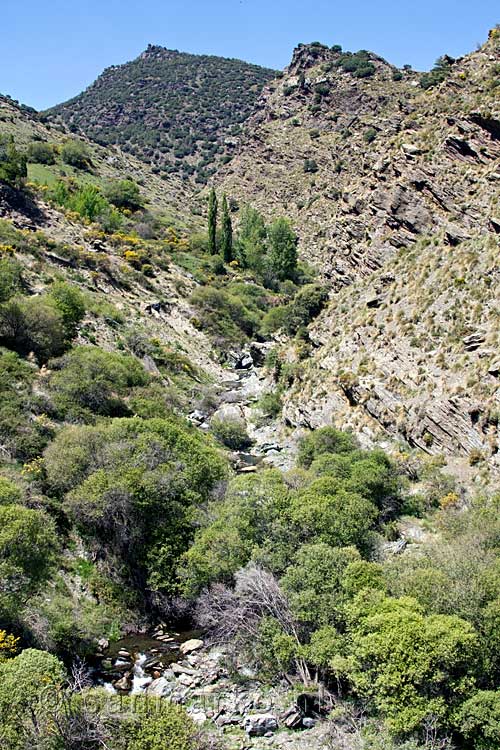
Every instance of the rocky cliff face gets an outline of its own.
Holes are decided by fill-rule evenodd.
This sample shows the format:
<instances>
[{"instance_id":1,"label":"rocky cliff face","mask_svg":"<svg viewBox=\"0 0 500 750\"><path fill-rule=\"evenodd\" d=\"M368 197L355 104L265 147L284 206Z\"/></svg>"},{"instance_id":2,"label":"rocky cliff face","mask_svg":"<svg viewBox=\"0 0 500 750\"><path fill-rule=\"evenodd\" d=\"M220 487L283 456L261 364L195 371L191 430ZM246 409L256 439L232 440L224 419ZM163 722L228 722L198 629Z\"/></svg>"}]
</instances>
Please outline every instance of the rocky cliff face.
<instances>
[{"instance_id":1,"label":"rocky cliff face","mask_svg":"<svg viewBox=\"0 0 500 750\"><path fill-rule=\"evenodd\" d=\"M498 425L500 420L498 308L499 270L498 266L500 119L498 106L499 34L494 30L483 48L455 62L445 82L424 92L414 72L398 71L372 54L366 59L374 68L367 79L342 69L340 52L315 45L298 47L283 79L266 88L257 112L249 122L237 156L223 175L224 188L241 202L251 201L267 214L279 212L290 214L299 234L302 254L319 267L334 289L329 306L312 329L312 356L298 367L295 388L288 395L283 417L289 425L314 427L328 423L351 427L368 442L390 436L432 453L463 456L463 463L487 460L490 466L500 467Z\"/></svg>"},{"instance_id":2,"label":"rocky cliff face","mask_svg":"<svg viewBox=\"0 0 500 750\"><path fill-rule=\"evenodd\" d=\"M491 196L497 179L495 161L499 155L494 81L498 78L498 37L495 33L480 51L455 62L446 81L439 87L423 92L414 73L395 69L379 57L366 53L373 75L364 78L342 68L343 55L322 46L299 46L283 78L266 87L256 113L248 122L237 155L221 176L224 188L241 202L252 202L268 214L285 212L290 215L299 233L301 251L338 287L379 268L402 247L409 247L419 235L442 232L452 245L475 232L499 231Z\"/></svg>"}]
</instances>

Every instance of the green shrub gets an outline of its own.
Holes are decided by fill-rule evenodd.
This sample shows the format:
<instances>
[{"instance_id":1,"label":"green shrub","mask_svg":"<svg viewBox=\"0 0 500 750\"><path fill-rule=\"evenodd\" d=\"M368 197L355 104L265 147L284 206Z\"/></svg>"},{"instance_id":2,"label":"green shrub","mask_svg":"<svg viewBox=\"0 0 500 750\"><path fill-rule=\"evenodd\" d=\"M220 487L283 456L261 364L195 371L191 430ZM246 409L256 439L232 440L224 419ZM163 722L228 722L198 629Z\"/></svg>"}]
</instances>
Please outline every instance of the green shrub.
<instances>
[{"instance_id":1,"label":"green shrub","mask_svg":"<svg viewBox=\"0 0 500 750\"><path fill-rule=\"evenodd\" d=\"M65 671L61 662L54 656L45 652L33 649L25 649L17 656L0 665L0 713L1 717L0 738L4 747L10 750L23 750L27 747L33 747L32 741L34 736L43 741L41 735L47 716L47 700L43 699L49 696L52 701L56 701L56 693L65 679ZM47 732L45 740L49 739L51 732ZM51 749L54 745L43 744Z\"/></svg>"},{"instance_id":2,"label":"green shrub","mask_svg":"<svg viewBox=\"0 0 500 750\"><path fill-rule=\"evenodd\" d=\"M43 511L29 509L17 504L0 506L0 575L3 582L0 594L0 610L5 602L23 602L28 595L33 594L48 577L54 568L58 546L54 525L51 520Z\"/></svg>"},{"instance_id":3,"label":"green shrub","mask_svg":"<svg viewBox=\"0 0 500 750\"><path fill-rule=\"evenodd\" d=\"M250 446L252 442L247 433L245 423L241 420L234 418L227 418L223 419L213 418L211 421L211 429L216 438L224 445L232 450L244 450Z\"/></svg>"},{"instance_id":4,"label":"green shrub","mask_svg":"<svg viewBox=\"0 0 500 750\"><path fill-rule=\"evenodd\" d=\"M32 395L32 384L34 377L34 368L19 358L17 354L0 348L0 440L6 451L16 458L22 461L27 461L39 455L46 445L52 431L43 422L33 419L39 407L37 398Z\"/></svg>"},{"instance_id":5,"label":"green shrub","mask_svg":"<svg viewBox=\"0 0 500 750\"><path fill-rule=\"evenodd\" d=\"M312 628L343 621L343 608L347 600L342 582L349 565L359 560L360 555L354 547L334 548L324 543L306 544L299 548L292 563L287 569L280 583L288 597L292 611L299 622Z\"/></svg>"},{"instance_id":6,"label":"green shrub","mask_svg":"<svg viewBox=\"0 0 500 750\"><path fill-rule=\"evenodd\" d=\"M306 173L316 173L318 170L318 166L317 162L313 159L306 159L304 160L303 171Z\"/></svg>"},{"instance_id":7,"label":"green shrub","mask_svg":"<svg viewBox=\"0 0 500 750\"><path fill-rule=\"evenodd\" d=\"M429 89L443 82L450 74L455 60L446 55L438 58L434 66L430 72L424 73L420 76L420 86L424 89Z\"/></svg>"},{"instance_id":8,"label":"green shrub","mask_svg":"<svg viewBox=\"0 0 500 750\"><path fill-rule=\"evenodd\" d=\"M459 711L458 727L460 732L474 750L496 750L500 745L500 690L495 691L479 691L462 705Z\"/></svg>"},{"instance_id":9,"label":"green shrub","mask_svg":"<svg viewBox=\"0 0 500 750\"><path fill-rule=\"evenodd\" d=\"M348 675L359 694L372 700L393 731L402 734L412 732L422 725L426 717L433 716L439 727L446 729L457 706L474 686L474 675L477 656L477 637L472 627L458 617L440 615L424 616L415 600L407 599L400 600L384 598L383 593L356 599L352 614L354 622L351 638L351 664Z\"/></svg>"},{"instance_id":10,"label":"green shrub","mask_svg":"<svg viewBox=\"0 0 500 750\"><path fill-rule=\"evenodd\" d=\"M47 295L37 297L13 297L0 306L0 344L14 350L21 354L34 353L39 361L44 362L51 357L62 353L66 346L66 338L63 317L53 301Z\"/></svg>"},{"instance_id":11,"label":"green shrub","mask_svg":"<svg viewBox=\"0 0 500 750\"><path fill-rule=\"evenodd\" d=\"M332 427L325 427L314 431L302 439L299 445L298 459L298 465L309 468L314 459L325 453L340 454L351 453L357 449L357 443L355 437L351 434L347 432L343 432Z\"/></svg>"},{"instance_id":12,"label":"green shrub","mask_svg":"<svg viewBox=\"0 0 500 750\"><path fill-rule=\"evenodd\" d=\"M105 351L99 348L90 346L82 346L74 349L60 359L51 362L51 368L55 371L50 380L50 386L57 411L64 417L75 420L93 421L97 415L110 416L119 416L127 414L128 410L123 399L133 387L147 385L149 377L142 365L136 358L129 355Z\"/></svg>"},{"instance_id":13,"label":"green shrub","mask_svg":"<svg viewBox=\"0 0 500 750\"><path fill-rule=\"evenodd\" d=\"M120 560L120 569L129 581L143 588L147 585L153 590L176 591L175 569L180 556L188 547L194 533L194 509L209 499L214 489L225 476L226 464L208 438L183 420L172 417L168 419L117 419L94 426L69 427L61 431L45 452L45 461L48 485L53 493L67 492L64 502L65 510L87 541L105 551L106 556Z\"/></svg>"},{"instance_id":14,"label":"green shrub","mask_svg":"<svg viewBox=\"0 0 500 750\"><path fill-rule=\"evenodd\" d=\"M48 165L53 165L55 162L55 154L53 146L45 142L35 141L28 145L27 154L27 161L31 163L36 163Z\"/></svg>"},{"instance_id":15,"label":"green shrub","mask_svg":"<svg viewBox=\"0 0 500 750\"><path fill-rule=\"evenodd\" d=\"M21 187L27 177L26 158L22 153L17 150L12 137L5 136L0 134L0 180L14 187Z\"/></svg>"},{"instance_id":16,"label":"green shrub","mask_svg":"<svg viewBox=\"0 0 500 750\"><path fill-rule=\"evenodd\" d=\"M20 503L22 497L22 493L19 487L11 481L5 477L0 476L0 505L11 505Z\"/></svg>"},{"instance_id":17,"label":"green shrub","mask_svg":"<svg viewBox=\"0 0 500 750\"><path fill-rule=\"evenodd\" d=\"M279 218L271 224L268 230L269 246L269 252L267 262L268 270L271 275L280 281L288 279L294 279L297 271L297 249L298 239L288 220L284 218Z\"/></svg>"},{"instance_id":18,"label":"green shrub","mask_svg":"<svg viewBox=\"0 0 500 750\"><path fill-rule=\"evenodd\" d=\"M316 284L307 284L299 290L290 304L286 306L285 325L285 330L290 334L296 333L301 327L305 327L316 317L317 317L326 304L328 297L328 292L326 288Z\"/></svg>"},{"instance_id":19,"label":"green shrub","mask_svg":"<svg viewBox=\"0 0 500 750\"><path fill-rule=\"evenodd\" d=\"M235 342L241 343L242 339L254 334L258 326L258 318L254 312L250 311L238 297L223 290L212 287L196 290L191 299L192 304L198 309L202 327L215 337L216 343Z\"/></svg>"},{"instance_id":20,"label":"green shrub","mask_svg":"<svg viewBox=\"0 0 500 750\"><path fill-rule=\"evenodd\" d=\"M143 711L140 704L134 706L134 712L123 724L119 733L125 738L126 750L150 750L154 747L163 748L170 750L196 750L197 746L195 726L183 707L163 701L161 705L149 708L145 699Z\"/></svg>"},{"instance_id":21,"label":"green shrub","mask_svg":"<svg viewBox=\"0 0 500 750\"><path fill-rule=\"evenodd\" d=\"M76 286L61 281L53 283L50 289L50 297L54 302L61 315L67 338L71 339L77 334L77 327L85 315L85 301L83 295Z\"/></svg>"},{"instance_id":22,"label":"green shrub","mask_svg":"<svg viewBox=\"0 0 500 750\"><path fill-rule=\"evenodd\" d=\"M258 408L263 412L266 417L275 418L281 413L282 407L282 397L278 390L274 390L262 395L258 402Z\"/></svg>"},{"instance_id":23,"label":"green shrub","mask_svg":"<svg viewBox=\"0 0 500 750\"><path fill-rule=\"evenodd\" d=\"M90 166L91 162L90 157L90 153L87 146L81 141L75 139L66 141L61 150L61 155L63 162L78 169L87 170Z\"/></svg>"},{"instance_id":24,"label":"green shrub","mask_svg":"<svg viewBox=\"0 0 500 750\"><path fill-rule=\"evenodd\" d=\"M17 261L11 258L0 258L0 303L4 302L21 290L22 284L22 267Z\"/></svg>"},{"instance_id":25,"label":"green shrub","mask_svg":"<svg viewBox=\"0 0 500 750\"><path fill-rule=\"evenodd\" d=\"M111 204L119 208L124 208L135 211L142 207L143 203L138 185L132 179L124 179L122 180L115 180L107 184L104 190L104 195Z\"/></svg>"}]
</instances>

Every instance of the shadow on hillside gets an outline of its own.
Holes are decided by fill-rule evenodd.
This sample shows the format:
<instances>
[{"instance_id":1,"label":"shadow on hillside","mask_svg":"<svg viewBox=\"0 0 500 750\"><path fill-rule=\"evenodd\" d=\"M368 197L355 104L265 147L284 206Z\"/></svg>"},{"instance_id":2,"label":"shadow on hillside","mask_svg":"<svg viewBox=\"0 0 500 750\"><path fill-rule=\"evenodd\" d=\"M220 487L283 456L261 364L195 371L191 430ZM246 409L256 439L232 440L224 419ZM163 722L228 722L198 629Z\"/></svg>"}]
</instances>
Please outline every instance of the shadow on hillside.
<instances>
[{"instance_id":1,"label":"shadow on hillside","mask_svg":"<svg viewBox=\"0 0 500 750\"><path fill-rule=\"evenodd\" d=\"M35 229L40 225L45 223L46 217L44 213L35 202L33 198L28 192L16 189L6 184L0 183L0 218L7 219L12 219L17 228Z\"/></svg>"}]
</instances>

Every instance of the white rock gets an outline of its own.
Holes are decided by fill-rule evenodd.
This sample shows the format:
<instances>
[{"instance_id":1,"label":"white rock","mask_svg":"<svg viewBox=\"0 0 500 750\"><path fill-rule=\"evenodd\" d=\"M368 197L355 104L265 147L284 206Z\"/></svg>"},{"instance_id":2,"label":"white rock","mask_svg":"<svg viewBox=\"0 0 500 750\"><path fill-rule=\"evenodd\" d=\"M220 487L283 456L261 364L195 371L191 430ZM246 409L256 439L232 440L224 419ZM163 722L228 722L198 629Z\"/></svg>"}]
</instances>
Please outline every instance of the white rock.
<instances>
[{"instance_id":1,"label":"white rock","mask_svg":"<svg viewBox=\"0 0 500 750\"><path fill-rule=\"evenodd\" d=\"M267 733L276 731L278 727L278 722L276 717L271 714L257 714L246 716L244 720L244 729L249 736L262 736L267 734Z\"/></svg>"},{"instance_id":2,"label":"white rock","mask_svg":"<svg viewBox=\"0 0 500 750\"><path fill-rule=\"evenodd\" d=\"M186 641L180 645L180 652L185 655L199 649L203 647L204 643L201 639L191 639Z\"/></svg>"}]
</instances>

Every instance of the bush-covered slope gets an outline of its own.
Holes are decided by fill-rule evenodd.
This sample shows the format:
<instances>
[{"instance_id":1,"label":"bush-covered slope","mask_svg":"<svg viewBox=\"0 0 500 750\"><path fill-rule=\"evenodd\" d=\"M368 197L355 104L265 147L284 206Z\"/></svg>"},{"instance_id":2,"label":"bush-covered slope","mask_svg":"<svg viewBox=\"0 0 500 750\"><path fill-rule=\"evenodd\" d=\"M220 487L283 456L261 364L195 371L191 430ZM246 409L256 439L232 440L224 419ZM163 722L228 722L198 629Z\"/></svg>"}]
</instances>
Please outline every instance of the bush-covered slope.
<instances>
[{"instance_id":1,"label":"bush-covered slope","mask_svg":"<svg viewBox=\"0 0 500 750\"><path fill-rule=\"evenodd\" d=\"M102 187L109 181L126 178L132 179L140 185L141 192L149 209L169 216L172 223L195 226L198 220L191 212L190 196L192 192L189 186L176 175L157 175L149 167L131 154L126 153L116 146L110 145L103 147L93 141L73 135L63 124L55 125L41 120L40 116L33 109L20 105L11 99L0 94L0 136L13 137L18 148L28 152L28 180L41 185L53 186L58 179L73 178L80 182L91 182ZM62 152L65 145L76 141L87 155L86 164L70 163ZM51 156L43 158L40 153L44 148Z\"/></svg>"},{"instance_id":2,"label":"bush-covered slope","mask_svg":"<svg viewBox=\"0 0 500 750\"><path fill-rule=\"evenodd\" d=\"M49 110L47 114L51 121L62 120L75 130L79 130L103 144L118 144L126 151L151 164L156 171L168 174L178 173L186 177L195 175L198 182L204 183L208 174L231 154L235 136L244 120L253 113L254 105L263 87L276 74L272 70L237 60L211 56L198 56L150 45L138 58L123 65L109 67L83 94Z\"/></svg>"}]
</instances>

